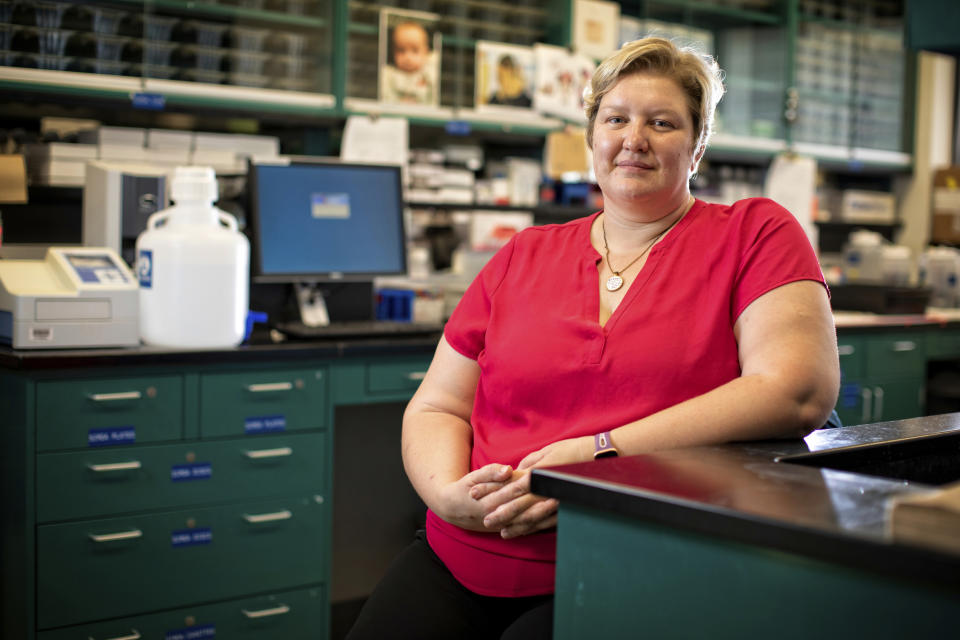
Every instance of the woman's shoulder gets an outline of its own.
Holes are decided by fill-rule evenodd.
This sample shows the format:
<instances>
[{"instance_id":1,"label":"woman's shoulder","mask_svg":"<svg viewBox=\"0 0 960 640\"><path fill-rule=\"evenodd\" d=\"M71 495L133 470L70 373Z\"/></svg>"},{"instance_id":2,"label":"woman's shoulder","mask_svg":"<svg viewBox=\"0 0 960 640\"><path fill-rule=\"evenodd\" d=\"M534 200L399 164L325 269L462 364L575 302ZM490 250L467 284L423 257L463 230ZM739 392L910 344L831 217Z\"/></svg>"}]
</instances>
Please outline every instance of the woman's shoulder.
<instances>
[{"instance_id":1,"label":"woman's shoulder","mask_svg":"<svg viewBox=\"0 0 960 640\"><path fill-rule=\"evenodd\" d=\"M708 215L700 217L715 224L731 225L741 229L754 229L772 224L777 225L786 224L791 225L799 223L791 212L775 201L764 197L754 197L740 200L728 205L712 203L705 203L705 211Z\"/></svg>"}]
</instances>

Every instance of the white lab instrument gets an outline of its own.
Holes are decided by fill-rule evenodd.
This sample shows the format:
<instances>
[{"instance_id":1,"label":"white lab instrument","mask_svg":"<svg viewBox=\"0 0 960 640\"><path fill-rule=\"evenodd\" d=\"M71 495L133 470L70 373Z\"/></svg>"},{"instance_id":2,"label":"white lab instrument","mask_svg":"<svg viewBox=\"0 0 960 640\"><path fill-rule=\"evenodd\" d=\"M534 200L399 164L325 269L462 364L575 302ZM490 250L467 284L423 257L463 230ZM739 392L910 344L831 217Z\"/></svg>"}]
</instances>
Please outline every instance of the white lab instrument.
<instances>
[{"instance_id":1,"label":"white lab instrument","mask_svg":"<svg viewBox=\"0 0 960 640\"><path fill-rule=\"evenodd\" d=\"M132 346L139 344L138 319L138 289L136 279L116 251L103 247L49 247L43 259L0 259L0 342L17 349Z\"/></svg>"}]
</instances>

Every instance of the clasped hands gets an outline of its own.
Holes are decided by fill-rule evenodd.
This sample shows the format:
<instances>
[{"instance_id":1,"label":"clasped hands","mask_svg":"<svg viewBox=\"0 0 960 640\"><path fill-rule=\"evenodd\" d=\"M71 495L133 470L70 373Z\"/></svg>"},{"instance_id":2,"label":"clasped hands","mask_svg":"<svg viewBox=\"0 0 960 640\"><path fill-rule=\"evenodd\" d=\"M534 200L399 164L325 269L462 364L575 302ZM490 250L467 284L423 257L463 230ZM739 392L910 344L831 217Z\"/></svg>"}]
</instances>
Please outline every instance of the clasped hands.
<instances>
[{"instance_id":1,"label":"clasped hands","mask_svg":"<svg viewBox=\"0 0 960 640\"><path fill-rule=\"evenodd\" d=\"M514 469L508 465L492 463L471 472L443 488L444 502L447 507L444 519L463 528L474 531L499 532L503 539L515 538L556 526L558 500L540 497L530 492L530 472L531 468L589 460L592 443L589 437L558 441L527 455Z\"/></svg>"}]
</instances>

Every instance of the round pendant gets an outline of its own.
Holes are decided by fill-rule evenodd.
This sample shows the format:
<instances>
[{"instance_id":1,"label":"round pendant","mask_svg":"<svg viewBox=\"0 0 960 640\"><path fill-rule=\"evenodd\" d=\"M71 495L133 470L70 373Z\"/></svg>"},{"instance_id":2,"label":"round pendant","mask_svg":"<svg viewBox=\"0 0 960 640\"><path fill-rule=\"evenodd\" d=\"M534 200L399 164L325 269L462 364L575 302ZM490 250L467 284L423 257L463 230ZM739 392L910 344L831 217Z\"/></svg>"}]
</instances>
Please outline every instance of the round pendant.
<instances>
[{"instance_id":1,"label":"round pendant","mask_svg":"<svg viewBox=\"0 0 960 640\"><path fill-rule=\"evenodd\" d=\"M624 283L623 278L617 275L612 275L606 282L606 286L607 290L611 292L616 291L622 287Z\"/></svg>"}]
</instances>

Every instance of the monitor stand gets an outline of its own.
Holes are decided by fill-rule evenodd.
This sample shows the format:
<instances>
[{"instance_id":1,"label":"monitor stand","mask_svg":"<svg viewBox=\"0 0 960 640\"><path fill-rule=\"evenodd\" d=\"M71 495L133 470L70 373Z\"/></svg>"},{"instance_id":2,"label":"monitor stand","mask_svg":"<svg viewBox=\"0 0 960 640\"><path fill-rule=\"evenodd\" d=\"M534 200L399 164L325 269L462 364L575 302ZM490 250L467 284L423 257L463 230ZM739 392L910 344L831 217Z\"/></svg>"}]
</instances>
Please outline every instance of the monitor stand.
<instances>
[{"instance_id":1,"label":"monitor stand","mask_svg":"<svg viewBox=\"0 0 960 640\"><path fill-rule=\"evenodd\" d=\"M301 320L306 326L314 327L319 326L326 326L330 324L329 316L325 299L322 291L316 283L295 283L296 296Z\"/></svg>"},{"instance_id":2,"label":"monitor stand","mask_svg":"<svg viewBox=\"0 0 960 640\"><path fill-rule=\"evenodd\" d=\"M308 326L325 326L331 323L372 321L375 317L375 306L373 281L332 281L302 282L294 284L294 291L301 322Z\"/></svg>"}]
</instances>

